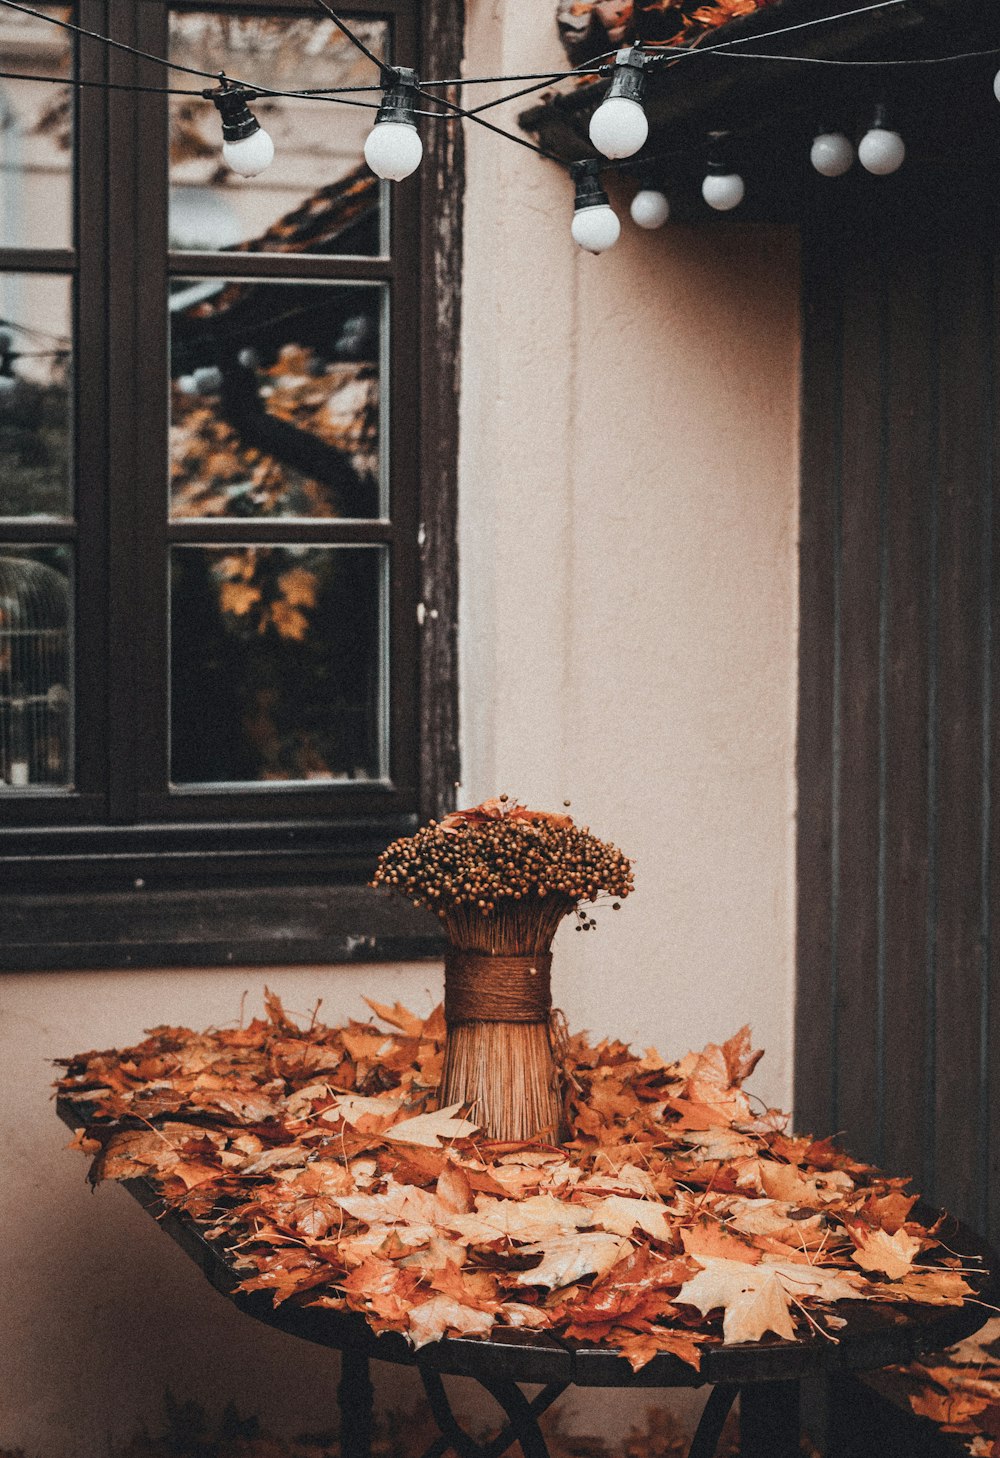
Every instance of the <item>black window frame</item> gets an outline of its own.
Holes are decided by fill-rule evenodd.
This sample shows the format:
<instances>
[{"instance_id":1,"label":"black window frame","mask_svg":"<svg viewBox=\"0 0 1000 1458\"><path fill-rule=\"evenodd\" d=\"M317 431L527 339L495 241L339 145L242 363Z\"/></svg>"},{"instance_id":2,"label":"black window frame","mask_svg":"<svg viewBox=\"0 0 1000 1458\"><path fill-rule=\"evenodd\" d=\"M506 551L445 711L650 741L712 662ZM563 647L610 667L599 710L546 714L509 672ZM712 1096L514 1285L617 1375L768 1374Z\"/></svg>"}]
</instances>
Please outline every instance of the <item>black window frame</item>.
<instances>
[{"instance_id":1,"label":"black window frame","mask_svg":"<svg viewBox=\"0 0 1000 1458\"><path fill-rule=\"evenodd\" d=\"M208 960L274 961L426 954L438 948L436 930L421 917L389 912L383 899L360 889L382 844L451 806L458 773L455 528L462 141L458 125L425 125L425 159L416 176L392 187L388 257L167 253L166 180L148 162L166 154L167 97L83 86L76 89L76 234L70 250L1 250L0 268L74 274L76 519L73 523L3 520L2 543L72 542L76 550L76 788L65 794L0 796L0 882L11 920L0 953L3 967L203 962ZM212 541L382 542L390 555L390 784L258 790L167 790L166 578L168 543ZM388 521L209 523L168 521L166 509L167 290L170 276L180 275L374 280L390 288L390 504ZM351 0L350 13L388 18L396 57L427 75L457 75L464 29L461 8L444 0ZM170 9L319 14L306 0L138 0L127 8L110 0L76 0L77 23L164 56ZM76 43L77 75L83 80L163 86L162 67L83 39ZM196 908L213 896L208 939L184 935L185 895ZM257 888L255 939L239 935L247 890ZM232 937L214 935L234 917Z\"/></svg>"}]
</instances>

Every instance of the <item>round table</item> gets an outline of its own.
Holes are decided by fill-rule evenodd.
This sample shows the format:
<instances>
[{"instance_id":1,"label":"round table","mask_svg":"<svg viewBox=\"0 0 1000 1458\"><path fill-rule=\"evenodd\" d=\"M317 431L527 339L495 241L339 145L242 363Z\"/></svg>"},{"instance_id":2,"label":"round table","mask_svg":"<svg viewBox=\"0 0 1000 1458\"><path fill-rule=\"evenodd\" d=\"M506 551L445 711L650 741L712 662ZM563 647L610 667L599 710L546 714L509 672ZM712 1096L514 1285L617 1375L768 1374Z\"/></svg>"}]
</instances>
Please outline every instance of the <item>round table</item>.
<instances>
[{"instance_id":1,"label":"round table","mask_svg":"<svg viewBox=\"0 0 1000 1458\"><path fill-rule=\"evenodd\" d=\"M966 1276L978 1298L959 1307L934 1307L863 1301L838 1303L837 1311L846 1321L835 1342L813 1333L793 1341L774 1338L751 1344L704 1347L700 1372L668 1354L659 1354L637 1374L615 1349L561 1340L549 1334L500 1328L488 1339L448 1338L414 1350L398 1332L375 1333L360 1314L283 1304L275 1307L268 1293L237 1291L243 1274L235 1270L221 1246L206 1239L199 1226L183 1213L167 1209L149 1180L123 1181L137 1200L197 1263L214 1286L247 1315L308 1341L341 1351L342 1365L339 1392L342 1458L369 1458L372 1432L372 1389L368 1365L372 1358L418 1369L440 1435L423 1458L440 1458L449 1447L462 1458L497 1458L516 1442L526 1458L549 1458L538 1418L568 1387L657 1389L713 1386L689 1450L689 1458L712 1458L726 1418L738 1396L740 1407L740 1452L743 1458L799 1458L801 1383L807 1379L828 1379L908 1361L943 1348L977 1331L989 1316L985 1304L996 1298L990 1252L972 1232L955 1221L946 1232L947 1247L983 1276ZM496 1400L508 1419L500 1435L483 1444L466 1433L455 1417L442 1379L450 1374L473 1378ZM529 1400L520 1383L538 1385L541 1389ZM918 1207L918 1217L930 1224L935 1212Z\"/></svg>"}]
</instances>

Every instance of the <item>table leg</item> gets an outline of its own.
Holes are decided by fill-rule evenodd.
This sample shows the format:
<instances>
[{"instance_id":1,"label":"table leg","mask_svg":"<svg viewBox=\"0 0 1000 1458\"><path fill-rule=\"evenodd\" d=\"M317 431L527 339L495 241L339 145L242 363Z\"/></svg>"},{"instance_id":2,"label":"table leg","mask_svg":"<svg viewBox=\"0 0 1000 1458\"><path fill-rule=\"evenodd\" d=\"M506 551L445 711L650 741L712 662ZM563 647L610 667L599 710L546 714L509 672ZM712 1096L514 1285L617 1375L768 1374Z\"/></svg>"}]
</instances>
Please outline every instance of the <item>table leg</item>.
<instances>
[{"instance_id":1,"label":"table leg","mask_svg":"<svg viewBox=\"0 0 1000 1458\"><path fill-rule=\"evenodd\" d=\"M342 1458L370 1458L373 1414L373 1390L370 1378L368 1356L362 1352L347 1346L341 1355L341 1376L337 1392L340 1414L340 1441Z\"/></svg>"},{"instance_id":2,"label":"table leg","mask_svg":"<svg viewBox=\"0 0 1000 1458\"><path fill-rule=\"evenodd\" d=\"M742 1386L740 1397L740 1458L798 1458L801 1436L799 1390L798 1383L793 1381L771 1381Z\"/></svg>"}]
</instances>

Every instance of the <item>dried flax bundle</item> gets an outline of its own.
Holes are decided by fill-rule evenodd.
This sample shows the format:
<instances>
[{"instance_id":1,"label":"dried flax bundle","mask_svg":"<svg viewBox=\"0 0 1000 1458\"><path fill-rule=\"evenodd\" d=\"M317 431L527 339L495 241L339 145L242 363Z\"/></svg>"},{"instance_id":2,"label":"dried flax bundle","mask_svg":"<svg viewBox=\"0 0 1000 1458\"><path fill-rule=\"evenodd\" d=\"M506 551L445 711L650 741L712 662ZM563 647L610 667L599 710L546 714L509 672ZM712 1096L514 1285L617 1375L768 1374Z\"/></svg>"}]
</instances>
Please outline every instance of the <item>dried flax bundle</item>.
<instances>
[{"instance_id":1,"label":"dried flax bundle","mask_svg":"<svg viewBox=\"0 0 1000 1458\"><path fill-rule=\"evenodd\" d=\"M621 851L574 824L569 816L529 810L503 796L429 824L412 837L395 841L380 856L373 884L386 886L437 912L451 944L445 960L445 1014L448 1030L440 1104L466 1103L480 1126L494 1139L559 1138L562 1122L562 1102L552 1036L551 943L562 918L576 913L580 930L596 925L582 906L603 894L623 898L633 889L631 865Z\"/></svg>"}]
</instances>

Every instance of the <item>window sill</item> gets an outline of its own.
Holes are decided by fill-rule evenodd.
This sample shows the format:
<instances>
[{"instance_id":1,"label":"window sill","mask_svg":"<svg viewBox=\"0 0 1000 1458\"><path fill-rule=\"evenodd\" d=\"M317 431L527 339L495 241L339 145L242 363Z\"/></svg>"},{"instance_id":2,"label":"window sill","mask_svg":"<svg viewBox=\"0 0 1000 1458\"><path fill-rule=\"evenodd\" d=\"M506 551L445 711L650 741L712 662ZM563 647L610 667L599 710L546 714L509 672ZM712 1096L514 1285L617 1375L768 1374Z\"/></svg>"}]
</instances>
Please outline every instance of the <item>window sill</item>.
<instances>
[{"instance_id":1,"label":"window sill","mask_svg":"<svg viewBox=\"0 0 1000 1458\"><path fill-rule=\"evenodd\" d=\"M441 957L445 941L433 916L394 896L363 886L296 885L259 887L53 892L8 895L3 898L5 933L0 950L0 971L72 970L245 965L322 965L342 963L406 961Z\"/></svg>"}]
</instances>

